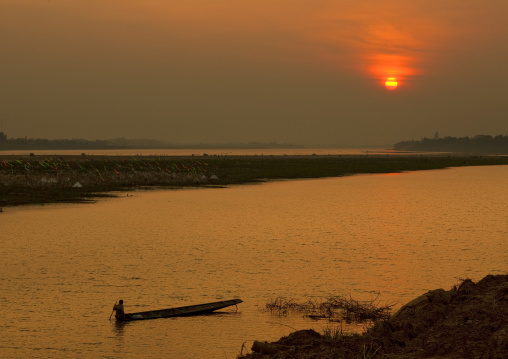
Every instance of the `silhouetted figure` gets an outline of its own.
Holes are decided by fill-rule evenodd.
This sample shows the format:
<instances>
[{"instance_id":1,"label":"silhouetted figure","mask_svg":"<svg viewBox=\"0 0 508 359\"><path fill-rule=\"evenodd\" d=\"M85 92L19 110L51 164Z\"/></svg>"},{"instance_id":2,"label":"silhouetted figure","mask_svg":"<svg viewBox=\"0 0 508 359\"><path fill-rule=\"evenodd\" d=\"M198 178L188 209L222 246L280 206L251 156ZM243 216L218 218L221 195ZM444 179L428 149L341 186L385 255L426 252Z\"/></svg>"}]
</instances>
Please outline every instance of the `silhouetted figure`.
<instances>
[{"instance_id":1,"label":"silhouetted figure","mask_svg":"<svg viewBox=\"0 0 508 359\"><path fill-rule=\"evenodd\" d=\"M119 303L114 305L113 309L116 313L115 312L115 317L119 320L124 320L126 316L124 310L123 300L120 300Z\"/></svg>"}]
</instances>

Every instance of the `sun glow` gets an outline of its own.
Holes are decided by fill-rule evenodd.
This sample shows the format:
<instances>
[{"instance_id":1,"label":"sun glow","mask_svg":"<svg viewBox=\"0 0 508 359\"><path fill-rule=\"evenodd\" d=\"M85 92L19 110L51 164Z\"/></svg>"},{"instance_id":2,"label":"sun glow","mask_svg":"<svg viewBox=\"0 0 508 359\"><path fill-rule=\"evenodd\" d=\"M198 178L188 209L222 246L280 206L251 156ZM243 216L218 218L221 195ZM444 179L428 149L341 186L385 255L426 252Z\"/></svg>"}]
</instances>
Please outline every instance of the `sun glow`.
<instances>
[{"instance_id":1,"label":"sun glow","mask_svg":"<svg viewBox=\"0 0 508 359\"><path fill-rule=\"evenodd\" d=\"M385 83L385 87L389 90L394 90L396 89L398 85L398 81L394 77L390 77L386 79Z\"/></svg>"},{"instance_id":2,"label":"sun glow","mask_svg":"<svg viewBox=\"0 0 508 359\"><path fill-rule=\"evenodd\" d=\"M411 65L417 62L414 58L405 55L387 54L377 54L368 57L368 60L371 64L369 68L370 73L377 83L384 85L389 90L395 90L407 79L418 75L419 71Z\"/></svg>"}]
</instances>

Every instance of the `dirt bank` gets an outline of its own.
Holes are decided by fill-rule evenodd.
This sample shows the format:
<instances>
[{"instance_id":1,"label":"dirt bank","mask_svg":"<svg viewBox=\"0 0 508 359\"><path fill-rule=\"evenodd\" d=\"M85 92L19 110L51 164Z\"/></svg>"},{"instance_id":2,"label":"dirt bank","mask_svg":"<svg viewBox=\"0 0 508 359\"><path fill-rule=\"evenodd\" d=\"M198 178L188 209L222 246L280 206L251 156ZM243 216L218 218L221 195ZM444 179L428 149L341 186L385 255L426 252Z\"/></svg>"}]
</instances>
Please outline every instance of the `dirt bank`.
<instances>
[{"instance_id":1,"label":"dirt bank","mask_svg":"<svg viewBox=\"0 0 508 359\"><path fill-rule=\"evenodd\" d=\"M169 157L139 156L134 157L112 156L63 156L49 157L34 155L10 157L1 155L0 160L0 207L33 204L91 201L95 197L110 196L112 191L134 190L140 188L169 188L218 186L222 187L237 184L257 183L271 180L334 177L357 174L374 173L398 173L402 172L468 166L499 165L508 165L508 157L422 156L236 156Z\"/></svg>"},{"instance_id":2,"label":"dirt bank","mask_svg":"<svg viewBox=\"0 0 508 359\"><path fill-rule=\"evenodd\" d=\"M501 359L508 358L508 275L488 275L476 284L468 279L448 291L441 289L431 291L415 299L404 306L388 320L378 322L363 335L342 335L334 339L327 338L312 330L297 331L273 343L256 342L253 347L256 351L239 358L248 359L276 359L375 358L401 359L406 358L490 358Z\"/></svg>"}]
</instances>

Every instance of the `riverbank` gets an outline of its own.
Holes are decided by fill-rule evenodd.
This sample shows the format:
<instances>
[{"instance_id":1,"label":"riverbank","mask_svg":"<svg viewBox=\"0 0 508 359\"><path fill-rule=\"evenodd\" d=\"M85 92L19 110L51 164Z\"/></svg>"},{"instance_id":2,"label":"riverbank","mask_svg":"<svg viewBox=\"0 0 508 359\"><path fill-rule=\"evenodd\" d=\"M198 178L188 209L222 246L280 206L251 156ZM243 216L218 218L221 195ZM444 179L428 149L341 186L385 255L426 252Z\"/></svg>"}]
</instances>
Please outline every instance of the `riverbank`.
<instances>
[{"instance_id":1,"label":"riverbank","mask_svg":"<svg viewBox=\"0 0 508 359\"><path fill-rule=\"evenodd\" d=\"M463 358L507 358L508 348L508 275L489 275L476 283L468 279L449 290L437 289L426 293L405 305L388 320L378 321L364 335L338 333L333 337L322 335L312 330L297 331L272 343L255 342L251 353L237 359L274 359L377 358L381 359L434 358L458 359Z\"/></svg>"},{"instance_id":2,"label":"riverbank","mask_svg":"<svg viewBox=\"0 0 508 359\"><path fill-rule=\"evenodd\" d=\"M377 156L373 155L323 156L190 156L184 157L128 156L46 156L29 155L25 156L3 156L0 160L0 207L33 204L72 202L92 202L99 197L116 196L111 192L130 190L141 188L171 188L221 186L268 181L273 180L336 177L357 174L392 173L464 166L508 165L508 157L498 156L417 156L403 155Z\"/></svg>"}]
</instances>

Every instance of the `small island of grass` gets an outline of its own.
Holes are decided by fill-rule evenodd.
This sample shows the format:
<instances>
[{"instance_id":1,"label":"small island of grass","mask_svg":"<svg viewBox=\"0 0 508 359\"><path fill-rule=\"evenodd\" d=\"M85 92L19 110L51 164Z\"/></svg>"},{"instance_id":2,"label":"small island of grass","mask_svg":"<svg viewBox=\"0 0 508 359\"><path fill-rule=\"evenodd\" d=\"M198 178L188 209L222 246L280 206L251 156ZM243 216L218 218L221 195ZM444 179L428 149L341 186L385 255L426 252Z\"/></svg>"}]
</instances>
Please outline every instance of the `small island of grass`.
<instances>
[{"instance_id":1,"label":"small island of grass","mask_svg":"<svg viewBox=\"0 0 508 359\"><path fill-rule=\"evenodd\" d=\"M32 204L89 202L104 196L115 196L111 192L131 190L142 188L170 188L218 186L225 186L274 180L334 177L358 174L393 173L464 166L503 165L508 164L508 157L498 156L449 156L385 155L271 156L190 156L186 157L146 156L127 157L119 156L39 156L34 154L23 156L3 156L0 160L0 207Z\"/></svg>"}]
</instances>

